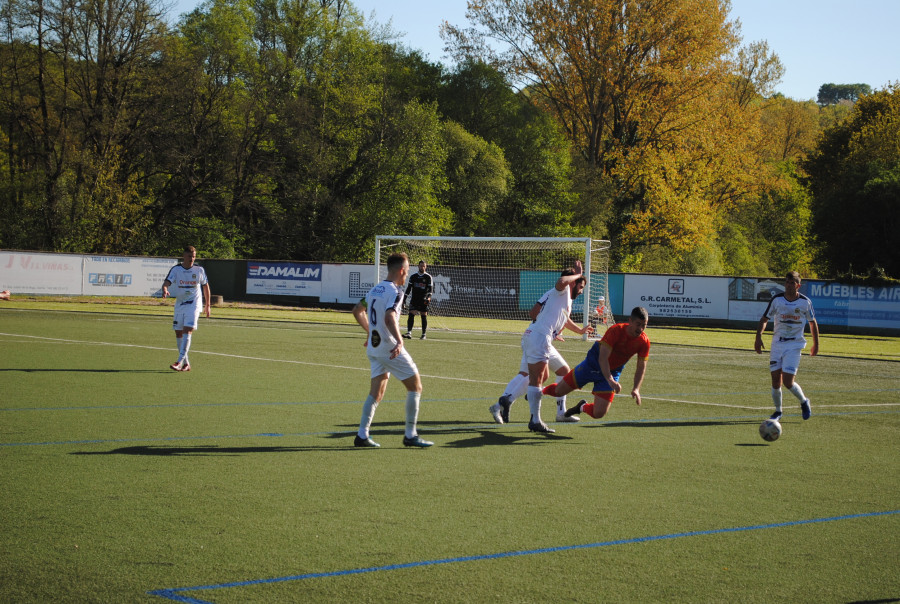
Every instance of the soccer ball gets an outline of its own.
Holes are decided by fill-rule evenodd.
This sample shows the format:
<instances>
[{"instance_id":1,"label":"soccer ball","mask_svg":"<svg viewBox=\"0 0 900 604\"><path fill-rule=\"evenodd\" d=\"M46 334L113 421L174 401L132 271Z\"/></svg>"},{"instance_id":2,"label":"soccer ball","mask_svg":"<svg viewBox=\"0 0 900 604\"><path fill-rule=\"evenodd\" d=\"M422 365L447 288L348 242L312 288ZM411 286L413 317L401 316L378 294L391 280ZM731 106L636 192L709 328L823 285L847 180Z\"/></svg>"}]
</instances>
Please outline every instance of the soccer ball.
<instances>
[{"instance_id":1,"label":"soccer ball","mask_svg":"<svg viewBox=\"0 0 900 604\"><path fill-rule=\"evenodd\" d=\"M770 442L775 441L779 438L782 432L782 428L779 422L773 419L766 419L759 427L759 432L761 437L765 440Z\"/></svg>"}]
</instances>

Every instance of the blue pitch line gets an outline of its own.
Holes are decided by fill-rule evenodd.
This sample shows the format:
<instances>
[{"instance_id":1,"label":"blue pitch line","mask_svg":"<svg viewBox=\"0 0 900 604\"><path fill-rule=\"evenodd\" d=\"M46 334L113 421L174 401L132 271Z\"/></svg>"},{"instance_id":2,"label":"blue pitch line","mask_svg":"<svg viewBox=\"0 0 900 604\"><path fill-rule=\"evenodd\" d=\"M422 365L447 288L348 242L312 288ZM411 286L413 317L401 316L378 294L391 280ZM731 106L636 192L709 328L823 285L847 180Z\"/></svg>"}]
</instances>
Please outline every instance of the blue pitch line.
<instances>
[{"instance_id":1,"label":"blue pitch line","mask_svg":"<svg viewBox=\"0 0 900 604\"><path fill-rule=\"evenodd\" d=\"M268 437L318 437L353 436L356 432L355 428L344 431L336 431L293 433L266 433L169 437L153 438L88 439L82 440L9 443L0 443L0 447L35 446L60 446L82 444L104 444L138 442L160 442ZM756 415L661 418L581 421L579 425L625 424L685 422L759 420L763 415ZM451 432L460 432L497 427L497 423L484 423L464 426L435 426L423 431L423 434L440 431ZM880 410L876 411L862 411L817 413L815 417L825 417L858 415L899 414L899 410ZM506 426L516 426L525 425L525 422L512 422ZM799 417L799 414L785 414L785 417Z\"/></svg>"},{"instance_id":2,"label":"blue pitch line","mask_svg":"<svg viewBox=\"0 0 900 604\"><path fill-rule=\"evenodd\" d=\"M382 566L305 574L290 576L225 583L191 587L171 588L149 591L148 594L165 598L175 601L196 604L213 604L210 602L180 595L184 592L240 587L322 578L336 577L431 566L541 554L633 544L682 538L797 526L844 520L884 516L900 514L900 509L823 518L810 519L769 524L676 533L592 543L517 551L420 561Z\"/></svg>"}]
</instances>

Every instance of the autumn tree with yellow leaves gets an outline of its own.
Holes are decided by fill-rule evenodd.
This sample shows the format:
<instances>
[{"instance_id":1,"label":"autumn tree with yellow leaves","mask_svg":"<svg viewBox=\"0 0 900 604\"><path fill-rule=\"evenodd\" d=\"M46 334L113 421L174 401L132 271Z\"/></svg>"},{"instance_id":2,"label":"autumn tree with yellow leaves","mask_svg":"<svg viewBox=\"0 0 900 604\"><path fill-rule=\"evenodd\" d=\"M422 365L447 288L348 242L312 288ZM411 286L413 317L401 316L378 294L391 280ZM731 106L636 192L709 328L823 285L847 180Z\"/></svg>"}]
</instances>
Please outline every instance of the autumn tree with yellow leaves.
<instances>
[{"instance_id":1,"label":"autumn tree with yellow leaves","mask_svg":"<svg viewBox=\"0 0 900 604\"><path fill-rule=\"evenodd\" d=\"M730 3L726 0L469 0L467 17L472 26L464 29L445 24L443 34L457 57L478 57L502 69L537 104L552 112L570 139L593 185L585 191L597 214L605 215L605 233L620 245L622 267L640 269L645 251L660 247L682 257L713 240L727 209L742 201L776 175L757 152L762 138L759 116L765 99L782 74L783 68L764 42L740 48L739 24L728 19Z\"/></svg>"}]
</instances>

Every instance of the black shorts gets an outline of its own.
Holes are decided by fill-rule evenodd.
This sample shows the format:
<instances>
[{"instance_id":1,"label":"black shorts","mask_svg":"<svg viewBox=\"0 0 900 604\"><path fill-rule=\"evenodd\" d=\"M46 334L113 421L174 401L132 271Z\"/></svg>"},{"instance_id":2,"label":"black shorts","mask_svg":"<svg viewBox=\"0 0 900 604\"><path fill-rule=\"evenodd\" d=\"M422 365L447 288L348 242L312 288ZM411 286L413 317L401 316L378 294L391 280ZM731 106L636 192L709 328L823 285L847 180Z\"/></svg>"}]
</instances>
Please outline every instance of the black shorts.
<instances>
[{"instance_id":1,"label":"black shorts","mask_svg":"<svg viewBox=\"0 0 900 604\"><path fill-rule=\"evenodd\" d=\"M426 312L428 311L428 301L424 300L411 300L409 307L411 311Z\"/></svg>"}]
</instances>

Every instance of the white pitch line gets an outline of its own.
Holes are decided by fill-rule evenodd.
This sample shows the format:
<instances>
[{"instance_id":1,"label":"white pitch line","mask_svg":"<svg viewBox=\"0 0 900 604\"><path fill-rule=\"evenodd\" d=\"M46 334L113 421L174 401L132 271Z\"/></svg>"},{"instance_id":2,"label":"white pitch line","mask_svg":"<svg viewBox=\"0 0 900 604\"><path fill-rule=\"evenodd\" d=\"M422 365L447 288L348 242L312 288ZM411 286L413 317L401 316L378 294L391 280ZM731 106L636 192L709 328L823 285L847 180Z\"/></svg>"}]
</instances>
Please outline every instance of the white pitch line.
<instances>
[{"instance_id":1,"label":"white pitch line","mask_svg":"<svg viewBox=\"0 0 900 604\"><path fill-rule=\"evenodd\" d=\"M772 408L771 406L759 407L755 407L704 402L655 397L642 396L642 399L681 403L702 406L710 406L750 410L767 410ZM857 407L899 407L900 403L873 403L869 404L830 405L821 405L815 404L813 408L820 409L825 409L830 408L839 409Z\"/></svg>"},{"instance_id":2,"label":"white pitch line","mask_svg":"<svg viewBox=\"0 0 900 604\"><path fill-rule=\"evenodd\" d=\"M192 349L190 354L202 354L230 358L267 362L273 362L338 369L370 372L370 367L356 367L294 360L276 359L205 351ZM56 343L110 346L168 351L172 348L143 345L105 342L77 340L18 334L0 333L0 336L19 337ZM462 382L491 384L492 385L506 385L502 382L495 382L479 379L461 378L437 375L419 374L424 378L439 379Z\"/></svg>"},{"instance_id":3,"label":"white pitch line","mask_svg":"<svg viewBox=\"0 0 900 604\"><path fill-rule=\"evenodd\" d=\"M761 407L754 407L737 405L733 405L717 403L710 403L677 399L676 399L643 396L642 395L641 399L680 403L705 406L725 407L737 409L752 410L756 411L769 409L771 406Z\"/></svg>"}]
</instances>

